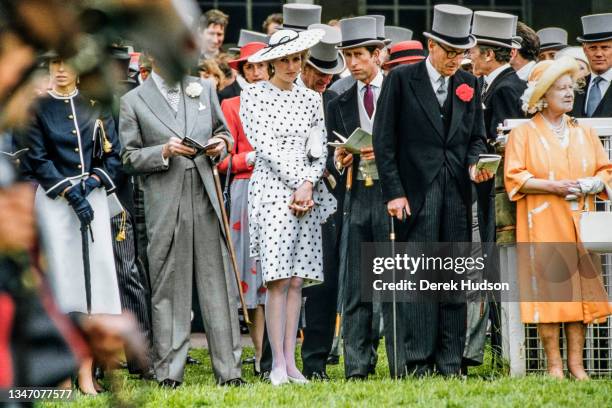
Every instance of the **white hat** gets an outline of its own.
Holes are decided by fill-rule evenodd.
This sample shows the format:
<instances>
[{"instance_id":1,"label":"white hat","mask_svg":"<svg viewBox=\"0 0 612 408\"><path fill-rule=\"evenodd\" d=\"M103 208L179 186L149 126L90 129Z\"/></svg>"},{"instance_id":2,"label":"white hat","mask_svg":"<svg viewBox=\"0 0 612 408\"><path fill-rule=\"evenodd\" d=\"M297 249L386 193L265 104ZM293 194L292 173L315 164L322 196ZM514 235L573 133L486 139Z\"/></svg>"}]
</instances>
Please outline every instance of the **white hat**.
<instances>
[{"instance_id":1,"label":"white hat","mask_svg":"<svg viewBox=\"0 0 612 408\"><path fill-rule=\"evenodd\" d=\"M343 19L339 22L342 38L342 42L336 47L339 49L344 49L371 46L375 46L382 49L385 45L383 41L378 39L376 18L369 16L361 16L363 17L358 17Z\"/></svg>"},{"instance_id":2,"label":"white hat","mask_svg":"<svg viewBox=\"0 0 612 408\"><path fill-rule=\"evenodd\" d=\"M463 49L468 49L476 45L476 40L474 36L470 34L470 28L473 12L469 9L461 6L444 4L434 6L434 14L433 18L432 29L428 32L423 33L426 37L454 48Z\"/></svg>"},{"instance_id":3,"label":"white hat","mask_svg":"<svg viewBox=\"0 0 612 408\"><path fill-rule=\"evenodd\" d=\"M325 31L325 34L318 44L317 44L310 49L310 54L307 63L323 74L329 74L333 75L338 74L344 71L346 67L345 59L342 53L336 49L336 45L341 42L341 33L339 29L325 24L313 24L307 29L321 29Z\"/></svg>"},{"instance_id":4,"label":"white hat","mask_svg":"<svg viewBox=\"0 0 612 408\"><path fill-rule=\"evenodd\" d=\"M248 62L255 63L274 60L285 56L290 55L304 51L312 47L320 41L326 33L321 29L315 29L298 32L286 29L281 29L270 36L268 46L249 57Z\"/></svg>"},{"instance_id":5,"label":"white hat","mask_svg":"<svg viewBox=\"0 0 612 408\"><path fill-rule=\"evenodd\" d=\"M298 32L306 30L311 24L321 23L321 15L322 7L318 5L296 3L288 4L283 5L283 21L282 28L293 30Z\"/></svg>"},{"instance_id":6,"label":"white hat","mask_svg":"<svg viewBox=\"0 0 612 408\"><path fill-rule=\"evenodd\" d=\"M567 31L561 28L555 27L549 27L540 30L536 33L539 39L540 43L540 52L551 50L559 50L568 46L568 35Z\"/></svg>"},{"instance_id":7,"label":"white hat","mask_svg":"<svg viewBox=\"0 0 612 408\"><path fill-rule=\"evenodd\" d=\"M593 42L604 41L612 39L612 13L608 13L604 14L599 14L584 16L581 18L583 27L583 35L578 37L577 40L582 43L585 42Z\"/></svg>"},{"instance_id":8,"label":"white hat","mask_svg":"<svg viewBox=\"0 0 612 408\"><path fill-rule=\"evenodd\" d=\"M508 48L521 49L521 44L515 40L516 32L515 16L510 14L486 11L475 11L471 33L476 39L478 44Z\"/></svg>"},{"instance_id":9,"label":"white hat","mask_svg":"<svg viewBox=\"0 0 612 408\"><path fill-rule=\"evenodd\" d=\"M557 52L555 56L555 60L559 59L564 56L569 56L574 58L583 62L588 66L590 66L588 59L585 54L583 48L579 46L573 46L567 47L562 49Z\"/></svg>"}]
</instances>

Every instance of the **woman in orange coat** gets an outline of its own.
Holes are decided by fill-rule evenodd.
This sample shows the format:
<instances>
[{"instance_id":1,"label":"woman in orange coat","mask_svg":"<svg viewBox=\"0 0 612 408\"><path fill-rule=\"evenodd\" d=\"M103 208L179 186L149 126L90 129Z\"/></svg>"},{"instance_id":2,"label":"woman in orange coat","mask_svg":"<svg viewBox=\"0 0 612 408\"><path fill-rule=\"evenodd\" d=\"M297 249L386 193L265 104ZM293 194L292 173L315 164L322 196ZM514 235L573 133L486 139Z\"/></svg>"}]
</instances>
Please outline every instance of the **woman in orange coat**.
<instances>
[{"instance_id":1,"label":"woman in orange coat","mask_svg":"<svg viewBox=\"0 0 612 408\"><path fill-rule=\"evenodd\" d=\"M240 107L240 96L222 100L221 107L229 129L235 141L232 154L219 164L219 172L227 173L231 159L231 172L233 179L230 192L231 200L230 216L231 238L236 249L237 264L241 274L241 287L251 323L249 331L255 350L255 373L259 373L259 362L261 357L265 320L263 306L265 302L266 290L263 283L259 262L249 256L248 193L249 180L254 169L255 157L255 152L246 138L239 115ZM241 47L239 58L228 62L231 67L239 72L242 77L249 83L253 83L269 79L267 62L249 64L247 60L249 56L264 48L267 44L256 42L251 42Z\"/></svg>"},{"instance_id":2,"label":"woman in orange coat","mask_svg":"<svg viewBox=\"0 0 612 408\"><path fill-rule=\"evenodd\" d=\"M529 86L522 97L524 110L536 115L528 122L511 131L506 149L505 166L505 186L510 199L517 202L517 223L516 228L522 322L536 323L547 359L549 375L563 379L563 365L559 348L560 323L565 323L568 351L568 367L571 374L578 379L588 379L582 360L586 324L603 320L612 313L601 279L601 265L581 248L579 233L579 216L583 208L594 210L594 195L606 198L612 184L612 166L595 131L579 124L565 114L573 109L574 87L579 68L573 59L566 57L555 61L542 61L535 66L529 77Z\"/></svg>"}]
</instances>

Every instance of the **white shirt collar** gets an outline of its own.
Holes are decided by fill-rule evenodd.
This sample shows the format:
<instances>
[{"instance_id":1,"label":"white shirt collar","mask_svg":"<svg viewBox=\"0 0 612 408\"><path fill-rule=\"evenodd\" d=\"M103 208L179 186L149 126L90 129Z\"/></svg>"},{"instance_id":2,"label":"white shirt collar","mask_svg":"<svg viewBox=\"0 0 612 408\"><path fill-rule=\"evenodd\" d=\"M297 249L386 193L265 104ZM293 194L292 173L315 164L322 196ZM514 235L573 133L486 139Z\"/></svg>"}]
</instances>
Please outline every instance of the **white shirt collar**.
<instances>
[{"instance_id":1,"label":"white shirt collar","mask_svg":"<svg viewBox=\"0 0 612 408\"><path fill-rule=\"evenodd\" d=\"M379 68L378 72L375 77L370 84L372 86L380 89L382 86L383 81L384 77L381 70ZM361 81L357 81L358 87L358 91L361 91L367 84Z\"/></svg>"},{"instance_id":2,"label":"white shirt collar","mask_svg":"<svg viewBox=\"0 0 612 408\"><path fill-rule=\"evenodd\" d=\"M490 74L486 75L484 79L486 83L490 86L499 74L511 66L507 63L503 65L502 65L496 69L491 72Z\"/></svg>"},{"instance_id":3,"label":"white shirt collar","mask_svg":"<svg viewBox=\"0 0 612 408\"><path fill-rule=\"evenodd\" d=\"M593 80L593 79L597 77L601 77L605 79L606 81L611 82L612 80L612 68L609 68L606 72L600 75L599 75L592 73L591 83Z\"/></svg>"},{"instance_id":4,"label":"white shirt collar","mask_svg":"<svg viewBox=\"0 0 612 408\"><path fill-rule=\"evenodd\" d=\"M518 70L516 72L517 75L521 80L528 81L528 77L536 63L535 61L531 61Z\"/></svg>"},{"instance_id":5,"label":"white shirt collar","mask_svg":"<svg viewBox=\"0 0 612 408\"><path fill-rule=\"evenodd\" d=\"M152 69L151 74L152 78L159 90L165 93L168 89L176 87L177 88L178 88L180 94L180 88L181 88L179 83L178 82L173 86L167 84L165 80L159 75L154 71Z\"/></svg>"},{"instance_id":6,"label":"white shirt collar","mask_svg":"<svg viewBox=\"0 0 612 408\"><path fill-rule=\"evenodd\" d=\"M246 89L249 85L248 81L243 77L241 75L237 75L236 78L236 80L241 89Z\"/></svg>"}]
</instances>

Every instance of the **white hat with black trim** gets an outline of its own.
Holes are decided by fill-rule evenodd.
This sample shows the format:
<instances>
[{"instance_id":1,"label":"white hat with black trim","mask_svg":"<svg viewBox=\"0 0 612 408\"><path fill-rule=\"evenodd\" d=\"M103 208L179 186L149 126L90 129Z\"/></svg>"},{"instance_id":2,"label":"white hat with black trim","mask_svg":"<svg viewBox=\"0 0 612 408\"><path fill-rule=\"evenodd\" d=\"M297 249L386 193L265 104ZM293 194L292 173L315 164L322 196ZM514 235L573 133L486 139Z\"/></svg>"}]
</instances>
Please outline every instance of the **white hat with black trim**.
<instances>
[{"instance_id":1,"label":"white hat with black trim","mask_svg":"<svg viewBox=\"0 0 612 408\"><path fill-rule=\"evenodd\" d=\"M321 29L315 29L298 32L286 29L281 29L270 36L268 46L249 57L248 61L252 63L256 63L273 60L307 50L317 44L325 34L325 31Z\"/></svg>"},{"instance_id":2,"label":"white hat with black trim","mask_svg":"<svg viewBox=\"0 0 612 408\"><path fill-rule=\"evenodd\" d=\"M429 32L423 32L423 35L435 41L457 49L468 49L476 45L476 38L470 34L470 29L473 12L469 9L461 6L445 4L435 5L432 27Z\"/></svg>"}]
</instances>

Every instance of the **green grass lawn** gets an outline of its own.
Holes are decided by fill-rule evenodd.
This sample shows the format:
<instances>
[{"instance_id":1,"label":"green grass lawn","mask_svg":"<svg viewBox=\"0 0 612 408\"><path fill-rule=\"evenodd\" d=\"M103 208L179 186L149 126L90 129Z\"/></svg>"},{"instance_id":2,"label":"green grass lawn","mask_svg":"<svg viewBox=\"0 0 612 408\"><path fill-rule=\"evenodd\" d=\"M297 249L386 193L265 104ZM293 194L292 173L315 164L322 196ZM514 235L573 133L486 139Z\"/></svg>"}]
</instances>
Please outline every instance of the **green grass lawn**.
<instances>
[{"instance_id":1,"label":"green grass lawn","mask_svg":"<svg viewBox=\"0 0 612 408\"><path fill-rule=\"evenodd\" d=\"M328 373L333 381L325 383L319 382L306 385L287 385L276 388L253 377L252 365L243 369L243 376L250 384L242 388L216 387L207 351L203 349L192 350L191 354L202 361L203 365L187 367L185 382L178 390L162 389L153 382L143 382L131 377L126 371L117 371L112 379L107 379L107 385L112 384L114 391L113 399L108 393L94 398L78 395L72 406L82 407L107 407L130 406L141 408L148 407L238 406L257 407L291 406L296 408L315 407L372 407L376 408L401 406L488 407L504 406L521 407L576 407L589 408L612 407L612 378L593 380L581 383L571 380L560 381L534 375L523 378L511 378L491 371L487 362L483 366L473 369L467 379L446 379L435 377L420 380L412 379L394 381L390 379L382 345L379 351L381 353L376 375L366 382L348 382L344 380L342 365L328 366ZM61 407L64 403L47 403L39 405L45 407ZM244 351L245 356L252 355L252 348Z\"/></svg>"}]
</instances>

